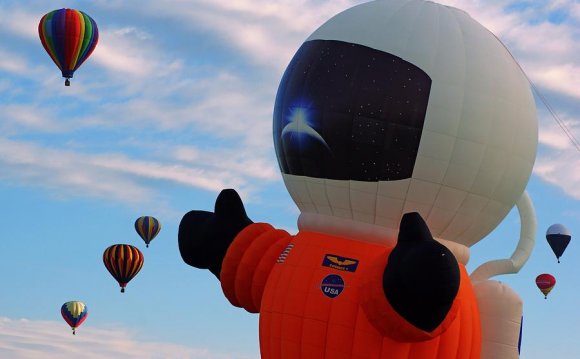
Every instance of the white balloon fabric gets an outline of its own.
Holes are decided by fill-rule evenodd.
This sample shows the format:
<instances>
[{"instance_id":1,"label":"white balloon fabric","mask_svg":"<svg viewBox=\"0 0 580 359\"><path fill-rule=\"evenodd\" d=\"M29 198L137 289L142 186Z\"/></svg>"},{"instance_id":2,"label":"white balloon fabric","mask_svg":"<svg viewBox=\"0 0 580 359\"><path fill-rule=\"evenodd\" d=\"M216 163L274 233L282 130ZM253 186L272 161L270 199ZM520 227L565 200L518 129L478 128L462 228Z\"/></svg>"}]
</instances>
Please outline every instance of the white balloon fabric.
<instances>
[{"instance_id":1,"label":"white balloon fabric","mask_svg":"<svg viewBox=\"0 0 580 359\"><path fill-rule=\"evenodd\" d=\"M552 224L547 230L546 235L564 235L571 236L571 232L568 228L561 224Z\"/></svg>"},{"instance_id":2,"label":"white balloon fabric","mask_svg":"<svg viewBox=\"0 0 580 359\"><path fill-rule=\"evenodd\" d=\"M504 283L497 281L488 280L480 282L474 284L474 289L477 297L479 309L481 316L482 346L481 359L515 359L519 358L521 327L523 319L522 313L523 309L523 301L516 292Z\"/></svg>"},{"instance_id":3,"label":"white balloon fabric","mask_svg":"<svg viewBox=\"0 0 580 359\"><path fill-rule=\"evenodd\" d=\"M417 211L425 218L434 236L444 242L451 241L469 247L481 240L500 223L523 193L535 160L537 141L537 124L534 101L527 78L505 47L494 35L463 11L428 1L414 0L391 0L365 3L338 14L320 27L306 40L305 45L319 40L334 41L363 46L392 55L422 70L432 81L418 148L411 175L404 179L371 181L347 180L299 175L283 170L284 183L300 210L299 226L301 230L319 231L378 241L395 241L399 221L404 213ZM285 151L277 149L279 160ZM376 81L389 81L378 77ZM326 139L324 133L316 132Z\"/></svg>"}]
</instances>

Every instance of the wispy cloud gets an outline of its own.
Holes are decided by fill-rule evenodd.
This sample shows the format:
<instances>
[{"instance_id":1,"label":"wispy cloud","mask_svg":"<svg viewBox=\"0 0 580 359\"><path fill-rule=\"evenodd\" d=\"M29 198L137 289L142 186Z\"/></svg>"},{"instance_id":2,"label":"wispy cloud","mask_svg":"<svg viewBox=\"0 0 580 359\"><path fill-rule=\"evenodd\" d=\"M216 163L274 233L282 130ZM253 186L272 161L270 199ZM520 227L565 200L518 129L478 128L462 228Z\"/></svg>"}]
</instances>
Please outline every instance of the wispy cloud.
<instances>
[{"instance_id":1,"label":"wispy cloud","mask_svg":"<svg viewBox=\"0 0 580 359\"><path fill-rule=\"evenodd\" d=\"M0 132L5 135L17 132L24 131L57 132L65 130L65 127L60 123L52 118L54 113L48 109L38 108L34 106L18 104L2 105L0 103Z\"/></svg>"},{"instance_id":2,"label":"wispy cloud","mask_svg":"<svg viewBox=\"0 0 580 359\"><path fill-rule=\"evenodd\" d=\"M574 64L570 63L558 65L547 65L543 66L534 65L530 66L529 76L532 78L535 83L551 90L556 91L571 97L578 99L580 99L580 60L578 64Z\"/></svg>"},{"instance_id":3,"label":"wispy cloud","mask_svg":"<svg viewBox=\"0 0 580 359\"><path fill-rule=\"evenodd\" d=\"M575 149L573 144L562 128L558 125L556 121L550 117L550 121L546 121L542 122L539 131L539 143L546 146L551 149L560 150L568 150L573 152ZM570 133L579 133L578 129L580 128L580 119L575 118L563 117L559 117Z\"/></svg>"},{"instance_id":4,"label":"wispy cloud","mask_svg":"<svg viewBox=\"0 0 580 359\"><path fill-rule=\"evenodd\" d=\"M245 176L266 181L271 181L280 179L278 168L270 161L265 157L257 156L252 150L222 149L215 151L206 151L202 153L194 147L190 146L181 146L172 151L175 158L185 163L189 163L194 165L198 163L210 163L215 164L224 170L230 170L235 173L239 173Z\"/></svg>"},{"instance_id":5,"label":"wispy cloud","mask_svg":"<svg viewBox=\"0 0 580 359\"><path fill-rule=\"evenodd\" d=\"M545 181L554 185L562 189L566 194L575 199L580 200L580 157L577 152L573 151L561 152L556 152L541 156L537 160L533 172Z\"/></svg>"},{"instance_id":6,"label":"wispy cloud","mask_svg":"<svg viewBox=\"0 0 580 359\"><path fill-rule=\"evenodd\" d=\"M115 29L104 29L99 32L100 38L99 43L91 57L92 61L110 70L118 73L118 75L139 77L150 76L155 73L157 69L161 68L162 59L160 59L160 51L154 48L150 36L141 30L131 27L126 27Z\"/></svg>"},{"instance_id":7,"label":"wispy cloud","mask_svg":"<svg viewBox=\"0 0 580 359\"><path fill-rule=\"evenodd\" d=\"M570 8L570 13L575 19L579 19L580 21L580 3L576 2L574 2Z\"/></svg>"},{"instance_id":8,"label":"wispy cloud","mask_svg":"<svg viewBox=\"0 0 580 359\"><path fill-rule=\"evenodd\" d=\"M27 61L23 58L15 54L9 52L1 48L0 49L0 70L21 75L26 74L28 71Z\"/></svg>"},{"instance_id":9,"label":"wispy cloud","mask_svg":"<svg viewBox=\"0 0 580 359\"><path fill-rule=\"evenodd\" d=\"M188 29L208 31L210 35L222 40L224 45L232 47L257 64L266 65L278 70L283 69L296 49L305 38L328 18L360 1L341 0L329 2L320 2L304 0L295 1L291 0L276 1L260 0L255 1L247 0L234 1L220 0L199 0L194 3L182 0L170 0L161 4L154 1L143 2L140 11L157 16L170 17L182 22Z\"/></svg>"},{"instance_id":10,"label":"wispy cloud","mask_svg":"<svg viewBox=\"0 0 580 359\"><path fill-rule=\"evenodd\" d=\"M580 200L580 154L576 149L571 141L554 121L550 121L548 124L544 124L540 129L539 143L543 145L545 150L538 156L533 172L546 182L561 188L566 194L573 198ZM579 119L564 118L561 119L567 125L569 130L578 134L578 127Z\"/></svg>"},{"instance_id":11,"label":"wispy cloud","mask_svg":"<svg viewBox=\"0 0 580 359\"><path fill-rule=\"evenodd\" d=\"M138 95L132 96L125 101L113 101L99 105L99 110L77 120L88 125L115 131L122 129L130 129L140 132L156 132L160 138L175 135L181 136L188 131L192 137L205 133L208 140L223 139L236 140L224 145L233 147L252 146L261 152L270 151L271 143L271 121L275 87L270 85L266 90L264 85L250 81L222 70L199 79L185 76L159 89L159 84L152 82L142 84Z\"/></svg>"},{"instance_id":12,"label":"wispy cloud","mask_svg":"<svg viewBox=\"0 0 580 359\"><path fill-rule=\"evenodd\" d=\"M235 151L223 151L216 153L181 147L169 152L174 154L176 161L168 157L163 161L141 160L119 153L91 154L43 147L33 143L19 142L0 138L0 165L3 169L0 178L18 183L28 183L58 191L60 195L75 195L112 198L129 203L140 203L147 200L152 200L159 196L154 189L154 181L166 181L188 187L215 192L227 187L239 188L243 193L256 188L255 181L270 181L277 178L273 168L259 159L244 159L242 154L235 154Z\"/></svg>"},{"instance_id":13,"label":"wispy cloud","mask_svg":"<svg viewBox=\"0 0 580 359\"><path fill-rule=\"evenodd\" d=\"M0 357L14 359L74 359L78 358L89 359L122 359L235 359L254 359L258 357L236 353L219 353L206 348L192 348L172 343L138 339L136 333L119 327L109 328L96 328L86 324L79 328L76 336L72 336L70 330L66 324L52 321L17 320L0 317Z\"/></svg>"},{"instance_id":14,"label":"wispy cloud","mask_svg":"<svg viewBox=\"0 0 580 359\"><path fill-rule=\"evenodd\" d=\"M38 23L44 14L43 12L36 10L30 10L19 7L11 7L0 5L0 12L4 14L9 14L9 16L4 16L0 17L0 27L4 32L12 34L16 36L28 39L38 39Z\"/></svg>"},{"instance_id":15,"label":"wispy cloud","mask_svg":"<svg viewBox=\"0 0 580 359\"><path fill-rule=\"evenodd\" d=\"M162 164L149 161L141 161L129 158L123 155L111 155L109 156L93 156L87 159L90 164L97 168L121 174L128 174L134 176L159 180L165 180L175 182L187 186L200 188L213 191L217 191L223 188L227 185L228 179L225 173L215 172L213 174L198 168L190 168L175 164ZM240 180L232 176L228 180L234 182L230 184L236 186L241 186Z\"/></svg>"},{"instance_id":16,"label":"wispy cloud","mask_svg":"<svg viewBox=\"0 0 580 359\"><path fill-rule=\"evenodd\" d=\"M131 203L140 198L145 198L152 195L151 191L145 187L132 182L112 171L100 171L98 167L90 164L91 156L43 147L33 143L26 143L0 139L0 165L2 169L0 177L6 181L22 184L26 183L56 190L62 195L69 194L75 194L85 196L111 197L121 199Z\"/></svg>"}]
</instances>

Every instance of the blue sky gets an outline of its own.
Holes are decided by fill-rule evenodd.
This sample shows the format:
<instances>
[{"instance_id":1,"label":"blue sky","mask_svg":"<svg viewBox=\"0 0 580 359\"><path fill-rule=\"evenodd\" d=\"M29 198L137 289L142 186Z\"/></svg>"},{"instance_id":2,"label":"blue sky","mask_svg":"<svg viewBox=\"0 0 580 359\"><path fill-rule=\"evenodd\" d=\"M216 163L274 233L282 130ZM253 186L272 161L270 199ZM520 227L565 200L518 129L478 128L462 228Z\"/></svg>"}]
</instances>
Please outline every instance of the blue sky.
<instances>
[{"instance_id":1,"label":"blue sky","mask_svg":"<svg viewBox=\"0 0 580 359\"><path fill-rule=\"evenodd\" d=\"M332 15L362 1L334 0L182 0L129 2L117 0L69 1L0 1L0 229L0 357L24 358L105 358L259 358L257 316L229 306L212 274L190 268L181 261L177 247L177 228L182 215L193 208L211 210L219 189L233 187L240 191L251 218L295 232L298 211L284 188L277 166L271 136L273 103L279 80L291 57L307 36ZM580 156L541 103L537 101L540 127L538 156L528 188L538 214L538 241L532 257L519 274L500 277L523 297L525 321L522 358L580 358L580 313L578 309L580 248L575 237L558 265L543 236L552 223L563 223L576 235L580 234ZM441 3L464 9L503 40L570 130L580 139L580 3L569 0L541 1L506 1L448 0ZM44 13L63 7L74 7L93 16L102 35L93 56L75 73L71 87L64 87L62 77L38 41L37 24ZM102 264L102 251L114 242L138 245L146 256L143 269L122 294ZM513 211L490 236L472 248L470 270L491 259L508 257L515 247L520 225L517 213ZM82 299L90 309L88 318L74 338L59 313L62 302ZM155 215L162 223L162 231L147 250L132 226L140 215ZM535 276L544 272L555 274L558 283L546 301L534 285Z\"/></svg>"}]
</instances>

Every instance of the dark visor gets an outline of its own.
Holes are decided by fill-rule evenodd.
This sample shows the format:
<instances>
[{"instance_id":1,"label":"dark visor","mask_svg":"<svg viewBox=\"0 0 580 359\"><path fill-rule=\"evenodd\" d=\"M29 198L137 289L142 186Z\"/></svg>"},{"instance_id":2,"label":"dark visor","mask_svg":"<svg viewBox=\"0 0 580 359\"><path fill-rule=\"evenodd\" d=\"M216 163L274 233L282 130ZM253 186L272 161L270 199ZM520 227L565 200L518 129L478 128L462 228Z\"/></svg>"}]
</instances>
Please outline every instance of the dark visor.
<instances>
[{"instance_id":1,"label":"dark visor","mask_svg":"<svg viewBox=\"0 0 580 359\"><path fill-rule=\"evenodd\" d=\"M426 112L431 84L431 79L426 73L414 65L391 54L360 45L330 40L312 40L304 43L295 55L284 74L276 97L273 127L274 143L281 171L288 174L340 180L381 181L399 180L411 177L417 154Z\"/></svg>"}]
</instances>

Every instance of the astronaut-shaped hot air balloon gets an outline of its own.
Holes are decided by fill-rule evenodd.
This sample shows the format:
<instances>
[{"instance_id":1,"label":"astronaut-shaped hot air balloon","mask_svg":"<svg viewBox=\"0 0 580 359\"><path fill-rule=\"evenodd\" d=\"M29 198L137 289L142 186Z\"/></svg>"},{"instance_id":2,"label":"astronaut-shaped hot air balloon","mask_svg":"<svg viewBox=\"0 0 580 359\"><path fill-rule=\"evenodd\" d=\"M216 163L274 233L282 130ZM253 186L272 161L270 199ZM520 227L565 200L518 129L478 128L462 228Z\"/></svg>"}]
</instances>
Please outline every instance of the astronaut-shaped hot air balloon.
<instances>
[{"instance_id":1,"label":"astronaut-shaped hot air balloon","mask_svg":"<svg viewBox=\"0 0 580 359\"><path fill-rule=\"evenodd\" d=\"M183 217L179 232L179 247L185 263L210 270L220 280L224 293L232 304L260 314L260 346L262 358L344 359L517 359L523 301L504 283L487 280L494 275L518 272L528 258L535 242L535 213L525 190L534 162L537 143L537 124L534 101L526 76L500 41L463 11L424 0L370 1L340 13L317 29L298 50L285 71L276 98L273 129L274 145L285 184L300 211L296 236L263 223L253 223L247 216L241 201L234 190L225 190L217 197L215 212L191 211ZM490 233L516 205L522 221L520 239L511 258L486 262L469 275L466 270L470 247Z\"/></svg>"}]
</instances>

